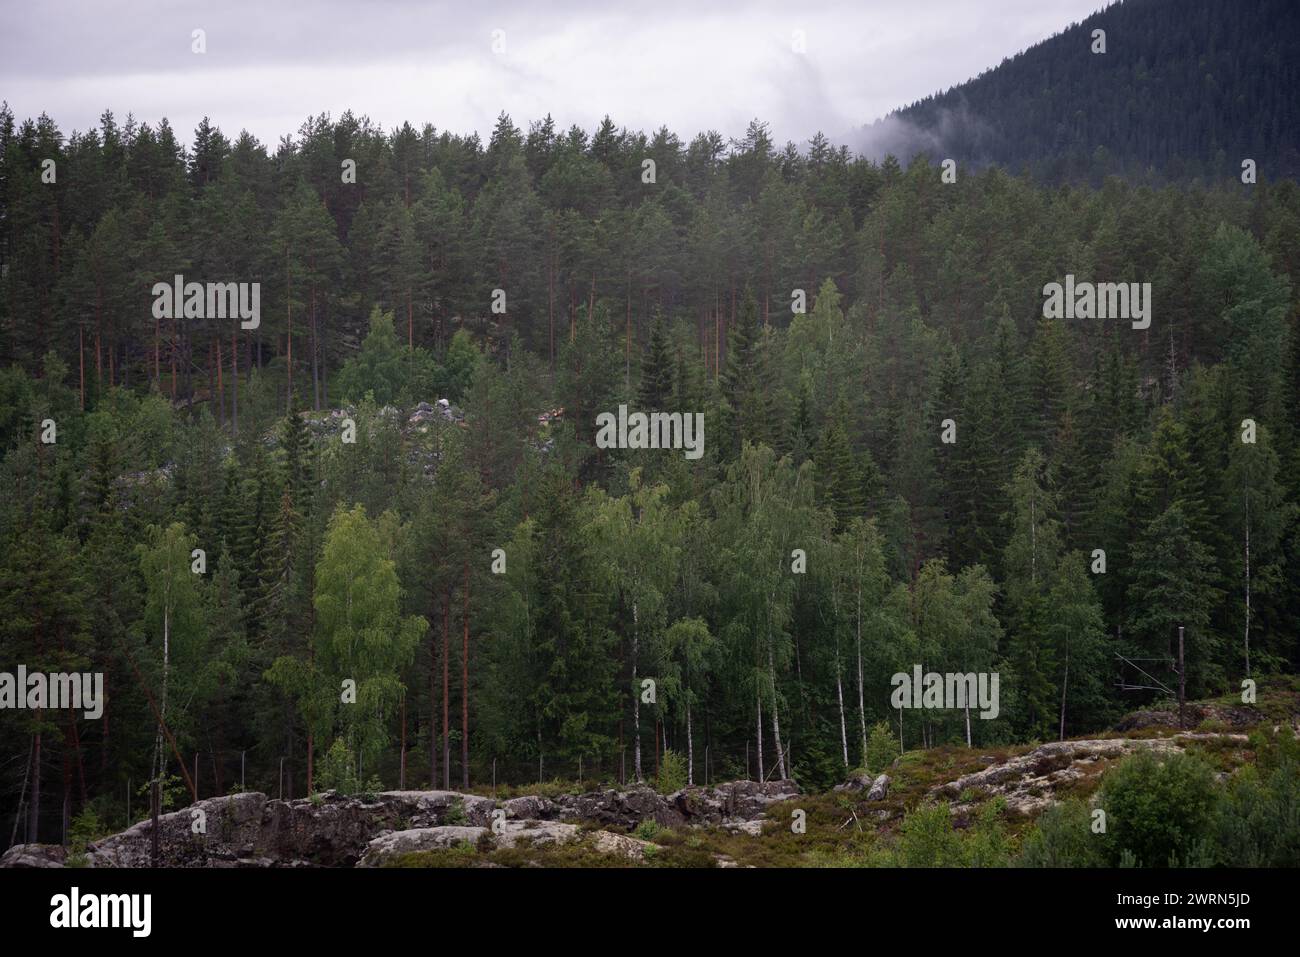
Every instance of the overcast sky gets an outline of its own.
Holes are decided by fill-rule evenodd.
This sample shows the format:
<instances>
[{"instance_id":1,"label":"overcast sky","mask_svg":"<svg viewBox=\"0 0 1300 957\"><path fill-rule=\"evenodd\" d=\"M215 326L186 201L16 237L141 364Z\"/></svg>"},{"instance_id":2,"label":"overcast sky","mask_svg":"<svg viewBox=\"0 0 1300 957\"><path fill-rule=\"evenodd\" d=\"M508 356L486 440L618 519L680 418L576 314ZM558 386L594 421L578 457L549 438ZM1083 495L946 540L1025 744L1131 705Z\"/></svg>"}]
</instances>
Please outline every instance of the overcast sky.
<instances>
[{"instance_id":1,"label":"overcast sky","mask_svg":"<svg viewBox=\"0 0 1300 957\"><path fill-rule=\"evenodd\" d=\"M20 120L46 111L66 134L93 126L106 106L123 122L128 112L153 124L165 115L187 144L204 114L232 138L245 128L271 147L313 113L355 111L390 129L403 121L486 135L502 109L522 128L550 113L562 130L575 122L590 131L606 112L621 126L651 131L665 124L685 140L707 128L737 137L754 116L769 121L777 143L805 141L820 129L835 139L924 95L954 86L1106 5L1106 0L859 0L851 2L739 0L723 4L653 0L635 4L582 0L449 3L410 0L159 2L151 0L0 0L0 94ZM206 53L192 53L192 31L206 32ZM504 33L504 53L493 52L493 31ZM806 53L792 50L795 31L803 31Z\"/></svg>"}]
</instances>

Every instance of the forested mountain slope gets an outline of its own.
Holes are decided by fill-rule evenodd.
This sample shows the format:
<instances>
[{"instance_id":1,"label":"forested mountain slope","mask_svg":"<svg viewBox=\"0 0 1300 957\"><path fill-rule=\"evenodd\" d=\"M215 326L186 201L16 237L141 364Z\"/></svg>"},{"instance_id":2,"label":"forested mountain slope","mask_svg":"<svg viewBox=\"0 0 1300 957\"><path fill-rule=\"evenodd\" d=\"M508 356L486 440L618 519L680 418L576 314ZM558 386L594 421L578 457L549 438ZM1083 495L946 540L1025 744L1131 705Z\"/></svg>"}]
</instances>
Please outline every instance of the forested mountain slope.
<instances>
[{"instance_id":1,"label":"forested mountain slope","mask_svg":"<svg viewBox=\"0 0 1300 957\"><path fill-rule=\"evenodd\" d=\"M0 669L102 672L108 691L99 719L70 708L7 710L0 731L3 837L55 840L68 814L123 827L139 813L145 782L161 776L170 806L242 787L292 799L317 791L570 779L611 782L792 778L818 792L899 752L967 745L970 753L1089 733L1155 696L1121 689L1117 654L1151 659L1161 681L1183 626L1190 696L1242 695L1244 680L1296 673L1300 614L1300 191L1292 179L1243 184L1235 171L1164 189L1122 180L1055 188L993 166L946 180L931 162L869 161L815 138L808 153L776 145L758 120L740 140L623 130L609 119L592 132L501 118L487 140L409 125L387 132L354 115L312 118L274 149L202 124L187 147L168 126L105 115L98 129L66 135L49 116L20 121L3 109L0 127ZM892 706L893 676L916 669L1001 675L996 715ZM597 417L625 406L702 417L703 452L597 446ZM1044 286L1066 281L1150 284L1150 325L1119 317L1044 318ZM258 284L259 321L157 309L154 287L183 281Z\"/></svg>"},{"instance_id":2,"label":"forested mountain slope","mask_svg":"<svg viewBox=\"0 0 1300 957\"><path fill-rule=\"evenodd\" d=\"M1098 180L1109 172L1174 181L1193 176L1214 179L1239 175L1243 158L1254 158L1262 175L1276 179L1300 174L1300 6L1288 0L1121 0L965 83L904 108L862 132L867 148L889 148L902 157L923 149L936 159L950 156L965 164L999 164L1017 171L1026 166L1048 180ZM1094 30L1105 30L1105 53L1092 53Z\"/></svg>"}]
</instances>

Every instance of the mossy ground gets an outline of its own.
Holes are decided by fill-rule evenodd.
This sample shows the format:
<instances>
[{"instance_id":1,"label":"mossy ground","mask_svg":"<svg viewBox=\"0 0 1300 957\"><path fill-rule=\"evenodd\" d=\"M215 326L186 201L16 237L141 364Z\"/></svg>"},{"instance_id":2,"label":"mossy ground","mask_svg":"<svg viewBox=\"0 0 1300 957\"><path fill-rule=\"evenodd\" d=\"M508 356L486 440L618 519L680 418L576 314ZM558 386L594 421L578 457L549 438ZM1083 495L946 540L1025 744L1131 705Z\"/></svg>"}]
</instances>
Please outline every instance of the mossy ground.
<instances>
[{"instance_id":1,"label":"mossy ground","mask_svg":"<svg viewBox=\"0 0 1300 957\"><path fill-rule=\"evenodd\" d=\"M444 850L408 854L393 859L387 867L715 867L723 865L755 868L896 866L900 826L909 812L924 805L932 788L1034 750L1036 742L1012 746L967 748L954 744L903 753L887 771L892 780L886 799L867 803L864 791L809 794L770 807L758 836L717 827L647 828L633 834L653 841L641 862L598 851L586 835L566 844L535 845L523 840L514 848L495 848L490 841ZM1300 711L1300 678L1261 680L1256 704L1242 705L1239 694L1195 703L1211 714L1190 731L1244 734L1255 728L1290 722ZM1007 813L1000 801L983 789L970 786L953 803L960 806L952 827L959 833L993 829L1008 859L1013 858L1025 834L1034 827L1034 817ZM1216 771L1229 774L1256 759L1251 745L1226 737L1190 742L1185 749L1205 759ZM1089 799L1115 761L1104 759L1077 765L1083 775L1055 790L1057 798ZM593 789L595 782L556 781L496 790L498 799L535 794L551 797ZM1156 725L1125 732L1107 731L1076 736L1081 739L1168 737L1180 733L1172 720L1168 726ZM796 810L804 812L802 834L791 829ZM1049 757L1035 772L1042 774L1058 769ZM584 833L598 829L595 824L583 824ZM1213 717L1231 711L1232 721ZM1166 706L1146 710L1171 710Z\"/></svg>"}]
</instances>

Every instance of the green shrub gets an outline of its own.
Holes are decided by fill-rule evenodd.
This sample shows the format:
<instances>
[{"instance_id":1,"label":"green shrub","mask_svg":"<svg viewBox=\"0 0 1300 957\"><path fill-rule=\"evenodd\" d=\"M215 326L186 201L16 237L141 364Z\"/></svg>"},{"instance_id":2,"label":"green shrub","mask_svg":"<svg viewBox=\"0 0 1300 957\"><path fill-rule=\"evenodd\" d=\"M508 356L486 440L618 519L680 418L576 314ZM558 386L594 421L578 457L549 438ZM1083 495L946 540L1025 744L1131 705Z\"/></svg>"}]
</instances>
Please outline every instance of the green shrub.
<instances>
[{"instance_id":1,"label":"green shrub","mask_svg":"<svg viewBox=\"0 0 1300 957\"><path fill-rule=\"evenodd\" d=\"M878 775L888 768L899 754L898 744L889 725L884 722L877 722L871 729L867 744L867 768L873 775Z\"/></svg>"},{"instance_id":2,"label":"green shrub","mask_svg":"<svg viewBox=\"0 0 1300 957\"><path fill-rule=\"evenodd\" d=\"M458 797L452 800L448 808L443 822L447 825L462 826L468 824L468 819L463 798Z\"/></svg>"},{"instance_id":3,"label":"green shrub","mask_svg":"<svg viewBox=\"0 0 1300 957\"><path fill-rule=\"evenodd\" d=\"M356 758L342 739L336 739L322 761L316 777L316 785L320 791L333 790L342 795L352 795L358 793L361 789L356 769Z\"/></svg>"},{"instance_id":4,"label":"green shrub","mask_svg":"<svg viewBox=\"0 0 1300 957\"><path fill-rule=\"evenodd\" d=\"M68 834L69 851L66 860L66 867L85 867L88 862L86 851L89 844L113 832L105 825L92 807L87 807L72 820Z\"/></svg>"},{"instance_id":5,"label":"green shrub","mask_svg":"<svg viewBox=\"0 0 1300 957\"><path fill-rule=\"evenodd\" d=\"M1080 799L1071 799L1046 809L1023 841L1018 863L1026 867L1100 867L1107 863L1103 835L1092 832L1092 810Z\"/></svg>"},{"instance_id":6,"label":"green shrub","mask_svg":"<svg viewBox=\"0 0 1300 957\"><path fill-rule=\"evenodd\" d=\"M1110 863L1119 865L1124 851L1129 851L1139 867L1189 866L1202 856L1201 846L1211 837L1217 818L1219 797L1212 769L1199 757L1180 753L1158 756L1148 751L1127 758L1107 774L1102 782L1099 805L1106 813L1105 843Z\"/></svg>"},{"instance_id":7,"label":"green shrub","mask_svg":"<svg viewBox=\"0 0 1300 957\"><path fill-rule=\"evenodd\" d=\"M1215 863L1231 867L1300 867L1300 748L1290 730L1275 736L1252 735L1258 764L1244 767L1234 775L1220 806L1216 830Z\"/></svg>"},{"instance_id":8,"label":"green shrub","mask_svg":"<svg viewBox=\"0 0 1300 957\"><path fill-rule=\"evenodd\" d=\"M686 784L687 772L685 758L679 753L668 748L663 754L655 789L662 794L669 794L682 789Z\"/></svg>"},{"instance_id":9,"label":"green shrub","mask_svg":"<svg viewBox=\"0 0 1300 957\"><path fill-rule=\"evenodd\" d=\"M633 835L643 840L649 841L653 841L660 831L661 827L655 820L648 818L639 823L633 832Z\"/></svg>"},{"instance_id":10,"label":"green shrub","mask_svg":"<svg viewBox=\"0 0 1300 957\"><path fill-rule=\"evenodd\" d=\"M953 829L951 817L947 804L939 803L918 806L907 813L900 827L897 851L898 863L907 867L942 867L959 866L962 859L960 838Z\"/></svg>"}]
</instances>

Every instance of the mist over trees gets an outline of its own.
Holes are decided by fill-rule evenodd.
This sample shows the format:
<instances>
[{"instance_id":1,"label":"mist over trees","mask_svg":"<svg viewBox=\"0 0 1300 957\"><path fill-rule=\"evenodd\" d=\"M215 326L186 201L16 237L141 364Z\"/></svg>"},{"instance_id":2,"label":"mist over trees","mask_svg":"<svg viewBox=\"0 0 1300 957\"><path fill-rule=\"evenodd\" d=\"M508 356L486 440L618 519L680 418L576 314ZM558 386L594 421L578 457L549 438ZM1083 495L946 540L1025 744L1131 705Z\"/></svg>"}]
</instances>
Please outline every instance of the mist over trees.
<instances>
[{"instance_id":1,"label":"mist over trees","mask_svg":"<svg viewBox=\"0 0 1300 957\"><path fill-rule=\"evenodd\" d=\"M241 785L297 797L351 774L390 787L476 785L555 776L651 780L669 749L694 781L786 775L819 789L874 761L871 749L1043 741L1095 730L1148 697L1117 692L1115 655L1165 657L1185 626L1190 696L1239 691L1241 678L1296 670L1300 512L1300 192L1293 181L1168 186L1045 187L994 167L946 182L929 162L867 161L816 137L806 151L775 144L757 119L740 140L624 130L608 119L592 132L500 118L487 141L408 125L387 132L354 115L314 117L273 149L202 123L187 146L169 126L104 115L99 129L64 135L49 117L21 121L0 110L0 470L0 670L103 671L108 701L102 721L50 710L9 712L0 732L4 804L18 839L58 838L62 818L91 805L116 822L158 769L206 797ZM890 677L919 665L932 672L1000 672L1001 715L892 709ZM1043 286L1070 273L1082 281L1152 283L1153 323L1142 331L1119 319L1043 320ZM596 448L596 417L620 406L704 414L705 451ZM261 283L261 321L154 318L152 286L180 274L190 281ZM342 416L355 424L355 443L332 428Z\"/></svg>"}]
</instances>

